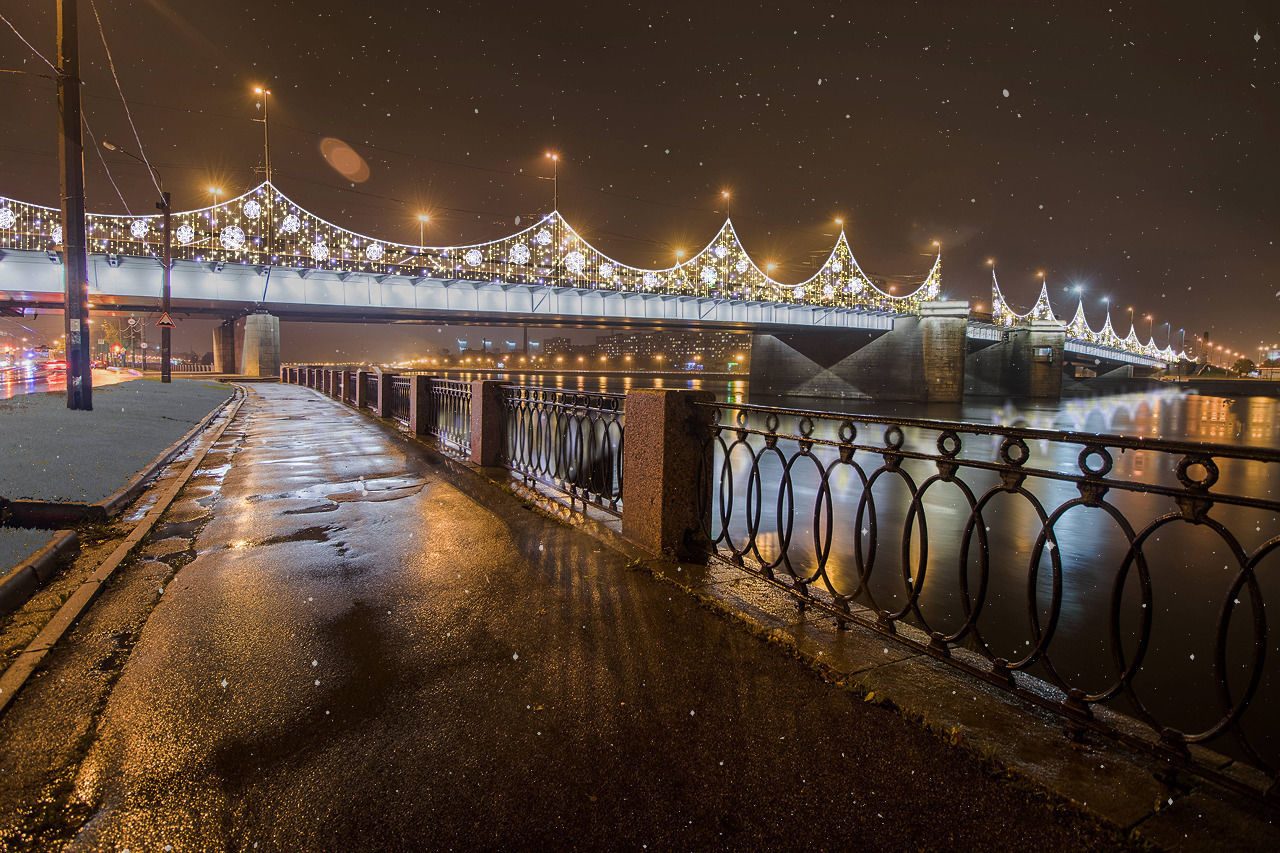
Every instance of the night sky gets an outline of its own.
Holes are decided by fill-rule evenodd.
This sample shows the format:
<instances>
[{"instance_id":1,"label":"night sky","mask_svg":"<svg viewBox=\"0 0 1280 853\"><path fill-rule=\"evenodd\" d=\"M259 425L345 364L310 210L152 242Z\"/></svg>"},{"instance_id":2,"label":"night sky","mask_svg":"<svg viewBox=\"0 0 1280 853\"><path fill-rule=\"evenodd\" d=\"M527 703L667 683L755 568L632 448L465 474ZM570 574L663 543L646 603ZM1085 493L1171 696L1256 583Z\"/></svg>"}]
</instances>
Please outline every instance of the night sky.
<instances>
[{"instance_id":1,"label":"night sky","mask_svg":"<svg viewBox=\"0 0 1280 853\"><path fill-rule=\"evenodd\" d=\"M1106 295L1122 335L1133 304L1137 318L1152 313L1161 346L1164 323L1198 333L1245 352L1280 339L1280 161L1280 3L1262 2L1037 3L946 0L816 4L707 3L667 12L644 4L451 4L292 2L246 3L97 0L116 67L147 153L163 174L177 209L206 205L211 182L234 194L260 181L262 137L252 86L270 87L275 182L299 203L336 223L392 240L417 241L419 211L431 211L428 244L496 238L552 206L548 149L561 153L560 208L601 249L632 265L668 266L677 248L693 252L713 236L725 215L720 190L731 190L733 219L754 258L779 263L779 278L802 278L829 250L843 216L855 255L868 273L909 284L929 271L931 239L944 244L944 293L990 306L989 256L1014 307L1029 308L1044 269L1056 310L1068 320L1081 284L1092 324L1101 327ZM51 80L5 73L0 76L0 195L57 205L56 114ZM88 0L81 1L85 104L93 133L135 150ZM54 57L55 3L7 2L0 9L42 54ZM103 151L131 209L151 211L155 197L140 165ZM319 149L326 136L347 142L369 164L368 180L354 185L327 164ZM95 151L85 155L90 210L124 212ZM48 71L7 27L0 27L0 67ZM355 338L351 327L326 327L326 346ZM315 358L322 353L285 350L285 358Z\"/></svg>"}]
</instances>

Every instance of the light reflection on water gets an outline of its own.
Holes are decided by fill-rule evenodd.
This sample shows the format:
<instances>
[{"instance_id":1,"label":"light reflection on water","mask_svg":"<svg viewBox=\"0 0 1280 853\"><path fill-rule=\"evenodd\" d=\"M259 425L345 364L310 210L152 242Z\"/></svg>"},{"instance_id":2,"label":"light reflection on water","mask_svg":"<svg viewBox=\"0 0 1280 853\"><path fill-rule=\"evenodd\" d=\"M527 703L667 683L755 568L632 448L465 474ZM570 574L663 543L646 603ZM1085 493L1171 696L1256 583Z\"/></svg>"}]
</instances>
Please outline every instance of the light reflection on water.
<instances>
[{"instance_id":1,"label":"light reflection on water","mask_svg":"<svg viewBox=\"0 0 1280 853\"><path fill-rule=\"evenodd\" d=\"M871 489L875 511L857 519L863 484L884 462L880 454L861 450L853 457L862 469L833 463L835 452L822 448L792 463L791 511L778 512L778 484L796 443L779 442L786 459L765 453L759 466L765 487L758 548L763 560L778 559L782 534L790 524L789 557L798 576L813 573L831 527L827 579L838 594L858 590L860 555L866 573L873 528L877 539L867 587L878 608L896 611L908 604L908 583L919 584L919 611L930 627L947 635L966 622L965 580L974 599L980 583L980 536L985 534L991 562L978 630L992 654L1017 661L1036 645L1031 612L1047 625L1054 586L1051 550L1044 550L1033 573L1032 556L1042 525L1036 501L1047 515L1080 495L1074 483L1032 478L1024 484L1029 496L996 492L984 509L982 530L971 530L965 569L960 568L971 502L958 485L934 481L920 501L928 538L922 538L919 515L904 538L911 500L905 474L918 488L938 471L933 461L906 460L900 473L880 472ZM1126 659L1133 660L1142 619L1151 618L1151 641L1134 690L1163 724L1190 731L1206 728L1219 717L1213 648L1224 603L1233 605L1225 670L1233 697L1244 689L1253 647L1252 594L1247 588L1226 599L1240 565L1228 542L1205 526L1182 522L1172 498L1112 489L1106 500L1139 533L1156 518L1171 517L1143 546L1151 585L1150 607L1145 607L1136 569L1124 580L1116 627ZM789 398L751 399L746 382L706 381L696 378L512 374L512 381L586 391L623 391L641 387L684 387L712 391L720 401L893 417L930 418L1012 426L1273 448L1280 447L1280 408L1275 398L1222 398L1168 391L997 405L988 401L946 405ZM1101 508L1073 507L1054 524L1062 600L1050 657L1064 681L1094 693L1114 683L1117 668L1111 634L1111 601L1129 545L1122 524ZM1271 760L1280 760L1280 738L1264 718L1264 708L1280 705L1280 632L1270 632L1263 681L1245 720L1252 744ZM1266 498L1280 494L1280 465L1224 458L1215 492ZM1280 519L1272 513L1218 504L1209 515L1237 537L1247 556L1280 533ZM1115 452L1111 479L1179 487L1174 471L1179 456L1148 451ZM1075 475L1080 446L1050 441L1030 442L1029 466ZM746 541L746 449L736 449L731 540ZM1262 560L1259 571L1260 601L1280 602L1280 553ZM999 437L965 436L961 458L997 460ZM1001 482L997 473L966 469L961 476L976 500ZM936 455L936 431L907 429L904 448ZM877 447L884 443L883 426L859 424L857 443ZM829 468L830 518L820 500L822 479L813 459ZM834 439L838 422L818 422L814 435ZM797 434L796 418L783 416L778 432Z\"/></svg>"}]
</instances>

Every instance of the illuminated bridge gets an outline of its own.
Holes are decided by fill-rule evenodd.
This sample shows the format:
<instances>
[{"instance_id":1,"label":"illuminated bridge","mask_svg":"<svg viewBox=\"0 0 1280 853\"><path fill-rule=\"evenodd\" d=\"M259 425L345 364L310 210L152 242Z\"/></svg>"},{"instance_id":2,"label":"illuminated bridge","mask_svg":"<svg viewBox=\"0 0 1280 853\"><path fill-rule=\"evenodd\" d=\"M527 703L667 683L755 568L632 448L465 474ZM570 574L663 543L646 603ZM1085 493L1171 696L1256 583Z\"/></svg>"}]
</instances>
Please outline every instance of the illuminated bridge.
<instances>
[{"instance_id":1,"label":"illuminated bridge","mask_svg":"<svg viewBox=\"0 0 1280 853\"><path fill-rule=\"evenodd\" d=\"M798 284L778 281L754 262L728 219L712 240L687 259L667 268L645 269L625 264L596 249L556 211L511 236L469 245L434 247L380 240L339 227L300 207L267 181L240 196L214 206L172 214L174 314L245 318L258 351L278 349L278 320L486 323L597 326L728 328L752 332L778 382L797 382L816 394L892 397L895 388L937 372L937 364L965 358L964 342L1002 344L1019 328L1056 324L1062 352L1087 347L1107 363L1164 367L1179 357L1115 335L1108 320L1102 333L1092 333L1079 310L1072 324L1056 323L1044 292L1029 314L1012 313L995 286L994 325L968 324L968 304L942 298L940 255L915 291L901 295L885 292L858 264L842 231L817 273ZM88 215L89 295L95 306L122 311L155 312L160 297L161 216ZM0 307L61 308L63 288L61 217L58 209L0 198ZM933 399L953 399L965 389L962 363L933 385ZM215 334L215 351L223 367L235 367L226 330ZM893 364L902 361L914 364L904 373Z\"/></svg>"}]
</instances>

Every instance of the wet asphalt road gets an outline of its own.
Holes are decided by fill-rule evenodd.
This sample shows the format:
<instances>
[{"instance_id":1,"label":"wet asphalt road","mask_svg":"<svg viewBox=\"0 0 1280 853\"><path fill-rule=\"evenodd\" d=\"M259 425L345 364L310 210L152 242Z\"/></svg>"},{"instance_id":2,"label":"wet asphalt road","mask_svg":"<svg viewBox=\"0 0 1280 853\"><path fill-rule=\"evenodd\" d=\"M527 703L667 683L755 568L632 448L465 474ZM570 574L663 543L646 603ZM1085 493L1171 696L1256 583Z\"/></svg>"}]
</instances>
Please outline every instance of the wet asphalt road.
<instances>
[{"instance_id":1,"label":"wet asphalt road","mask_svg":"<svg viewBox=\"0 0 1280 853\"><path fill-rule=\"evenodd\" d=\"M649 576L600 542L535 513L495 488L484 506L458 488L438 456L388 436L383 427L305 388L256 385L227 435L238 436L207 524L195 535L195 559L173 577L128 657L75 777L74 796L84 816L69 850L246 850L587 849L1103 849L1117 845L1117 835L995 778L915 724L821 682L791 659Z\"/></svg>"}]
</instances>

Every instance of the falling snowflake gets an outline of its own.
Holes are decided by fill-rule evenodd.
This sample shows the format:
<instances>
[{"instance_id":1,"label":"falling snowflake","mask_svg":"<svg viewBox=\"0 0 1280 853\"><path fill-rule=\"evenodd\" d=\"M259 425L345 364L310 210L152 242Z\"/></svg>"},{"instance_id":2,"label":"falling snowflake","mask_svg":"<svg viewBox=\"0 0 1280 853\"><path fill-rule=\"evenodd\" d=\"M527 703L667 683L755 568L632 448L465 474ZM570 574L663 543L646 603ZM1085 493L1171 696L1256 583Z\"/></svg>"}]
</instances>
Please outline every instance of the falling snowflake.
<instances>
[{"instance_id":1,"label":"falling snowflake","mask_svg":"<svg viewBox=\"0 0 1280 853\"><path fill-rule=\"evenodd\" d=\"M0 228L9 229L15 225L16 221L16 215L12 209L8 207L0 208Z\"/></svg>"},{"instance_id":2,"label":"falling snowflake","mask_svg":"<svg viewBox=\"0 0 1280 853\"><path fill-rule=\"evenodd\" d=\"M256 219L261 215L262 209L260 203L254 200L248 200L243 206L242 210L245 217L249 219Z\"/></svg>"},{"instance_id":3,"label":"falling snowflake","mask_svg":"<svg viewBox=\"0 0 1280 853\"><path fill-rule=\"evenodd\" d=\"M384 253L384 249L382 245L378 243L371 243L365 250L365 256L369 261L376 262L382 259Z\"/></svg>"},{"instance_id":4,"label":"falling snowflake","mask_svg":"<svg viewBox=\"0 0 1280 853\"><path fill-rule=\"evenodd\" d=\"M298 231L301 225L299 217L293 214L288 214L281 223L280 229L282 233L293 233Z\"/></svg>"},{"instance_id":5,"label":"falling snowflake","mask_svg":"<svg viewBox=\"0 0 1280 853\"><path fill-rule=\"evenodd\" d=\"M1261 38L1260 31L1255 31L1255 35L1253 37L1255 43L1259 43Z\"/></svg>"},{"instance_id":6,"label":"falling snowflake","mask_svg":"<svg viewBox=\"0 0 1280 853\"><path fill-rule=\"evenodd\" d=\"M467 251L464 256L464 260L466 264L473 267L477 266L482 262L483 258L482 252L478 249L472 248Z\"/></svg>"},{"instance_id":7,"label":"falling snowflake","mask_svg":"<svg viewBox=\"0 0 1280 853\"><path fill-rule=\"evenodd\" d=\"M584 272L586 265L586 260L582 253L577 251L574 251L567 254L564 258L564 267L571 273L578 276Z\"/></svg>"},{"instance_id":8,"label":"falling snowflake","mask_svg":"<svg viewBox=\"0 0 1280 853\"><path fill-rule=\"evenodd\" d=\"M311 248L311 255L314 260L322 262L328 259L330 255L329 247L326 244L317 242Z\"/></svg>"},{"instance_id":9,"label":"falling snowflake","mask_svg":"<svg viewBox=\"0 0 1280 853\"><path fill-rule=\"evenodd\" d=\"M714 285L717 281L717 274L715 269L710 266L704 266L700 273L700 279L704 284L709 286Z\"/></svg>"},{"instance_id":10,"label":"falling snowflake","mask_svg":"<svg viewBox=\"0 0 1280 853\"><path fill-rule=\"evenodd\" d=\"M843 266L842 262L837 260L831 263L831 273L838 275L843 272Z\"/></svg>"},{"instance_id":11,"label":"falling snowflake","mask_svg":"<svg viewBox=\"0 0 1280 853\"><path fill-rule=\"evenodd\" d=\"M220 236L220 242L224 249L235 251L243 248L245 241L245 232L239 227L234 225L230 225L222 229ZM181 242L191 242L188 240L182 240L181 235L179 238Z\"/></svg>"},{"instance_id":12,"label":"falling snowflake","mask_svg":"<svg viewBox=\"0 0 1280 853\"><path fill-rule=\"evenodd\" d=\"M642 276L642 282L644 287L650 289L656 288L658 286L659 282L657 275L652 272L645 272ZM1276 294L1280 297L1280 292Z\"/></svg>"},{"instance_id":13,"label":"falling snowflake","mask_svg":"<svg viewBox=\"0 0 1280 853\"><path fill-rule=\"evenodd\" d=\"M741 259L736 262L735 266L735 270L740 274L745 273L749 265L745 259Z\"/></svg>"},{"instance_id":14,"label":"falling snowflake","mask_svg":"<svg viewBox=\"0 0 1280 853\"><path fill-rule=\"evenodd\" d=\"M195 232L193 227L188 224L183 224L175 231L175 236L179 243L184 245L193 242L195 238Z\"/></svg>"},{"instance_id":15,"label":"falling snowflake","mask_svg":"<svg viewBox=\"0 0 1280 853\"><path fill-rule=\"evenodd\" d=\"M511 250L509 257L510 261L515 264L524 265L528 263L531 256L529 248L523 243L517 243Z\"/></svg>"},{"instance_id":16,"label":"falling snowflake","mask_svg":"<svg viewBox=\"0 0 1280 853\"><path fill-rule=\"evenodd\" d=\"M547 229L540 230L534 239L536 243L541 246L549 246L553 239L551 231Z\"/></svg>"},{"instance_id":17,"label":"falling snowflake","mask_svg":"<svg viewBox=\"0 0 1280 853\"><path fill-rule=\"evenodd\" d=\"M835 289L833 285L828 284L823 287L823 294L825 298L829 299L833 298L835 293Z\"/></svg>"},{"instance_id":18,"label":"falling snowflake","mask_svg":"<svg viewBox=\"0 0 1280 853\"><path fill-rule=\"evenodd\" d=\"M130 223L130 232L133 237L140 239L146 235L148 230L148 221L141 219L137 219Z\"/></svg>"},{"instance_id":19,"label":"falling snowflake","mask_svg":"<svg viewBox=\"0 0 1280 853\"><path fill-rule=\"evenodd\" d=\"M61 225L57 225L52 230L51 234L52 242L56 245L60 245L63 240L63 229Z\"/></svg>"},{"instance_id":20,"label":"falling snowflake","mask_svg":"<svg viewBox=\"0 0 1280 853\"><path fill-rule=\"evenodd\" d=\"M1002 90L1002 95L1006 98L1010 97L1010 92L1007 88Z\"/></svg>"},{"instance_id":21,"label":"falling snowflake","mask_svg":"<svg viewBox=\"0 0 1280 853\"><path fill-rule=\"evenodd\" d=\"M717 259L721 259L725 258L728 252L725 246L717 246L713 249L713 253Z\"/></svg>"},{"instance_id":22,"label":"falling snowflake","mask_svg":"<svg viewBox=\"0 0 1280 853\"><path fill-rule=\"evenodd\" d=\"M792 295L794 299L799 300L803 299L804 295L804 288L800 286L795 286L792 291Z\"/></svg>"}]
</instances>

